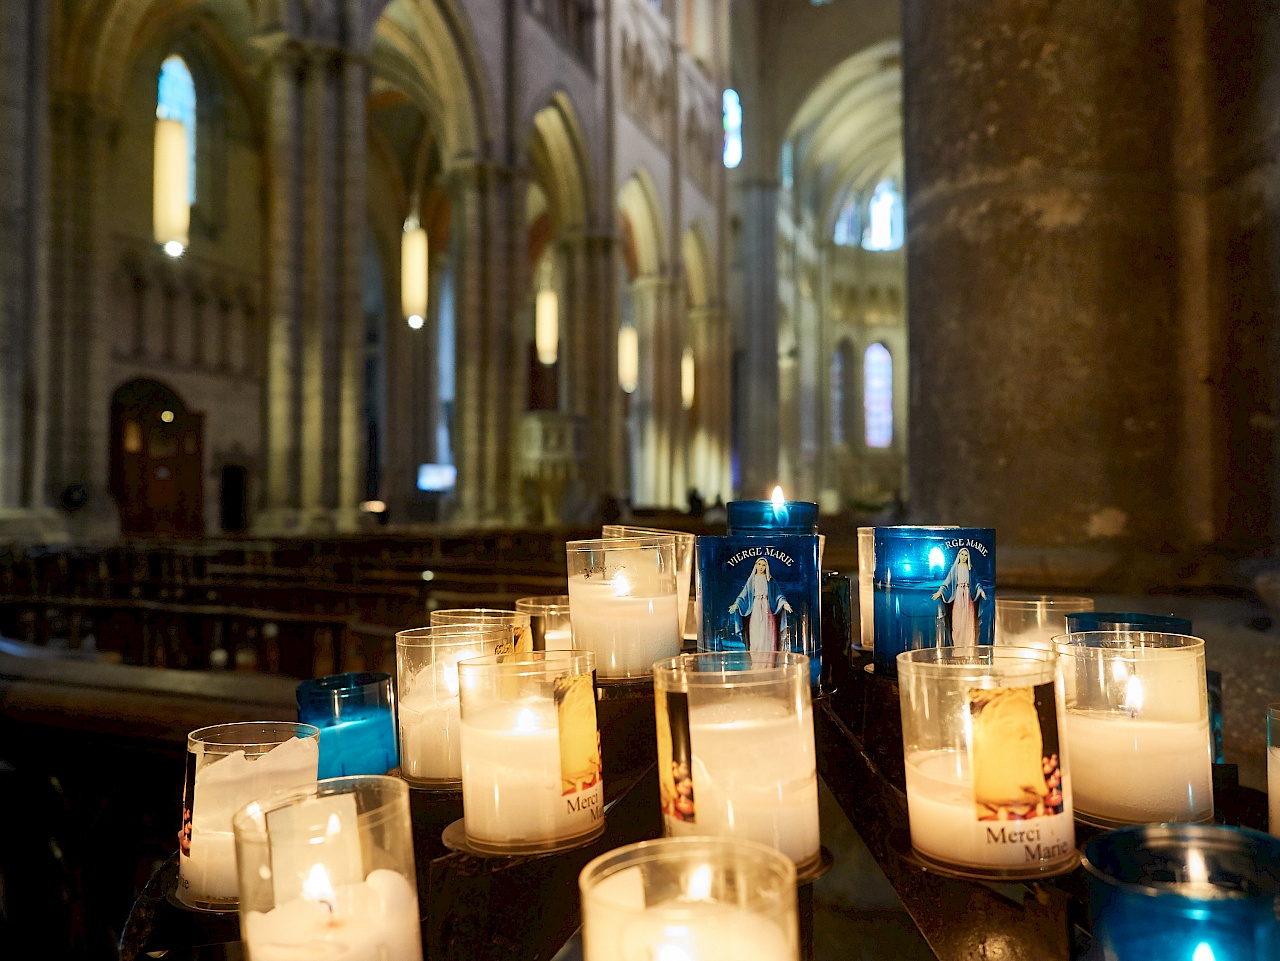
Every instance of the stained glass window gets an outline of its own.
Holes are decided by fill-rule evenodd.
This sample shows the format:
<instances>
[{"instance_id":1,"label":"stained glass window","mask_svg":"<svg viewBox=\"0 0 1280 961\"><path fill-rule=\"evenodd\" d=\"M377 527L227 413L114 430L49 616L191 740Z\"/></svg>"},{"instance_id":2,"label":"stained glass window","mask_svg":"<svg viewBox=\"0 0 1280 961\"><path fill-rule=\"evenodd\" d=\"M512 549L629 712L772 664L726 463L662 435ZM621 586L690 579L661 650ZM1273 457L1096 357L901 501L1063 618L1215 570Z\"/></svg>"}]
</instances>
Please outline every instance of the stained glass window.
<instances>
[{"instance_id":1,"label":"stained glass window","mask_svg":"<svg viewBox=\"0 0 1280 961\"><path fill-rule=\"evenodd\" d=\"M875 343L867 348L864 355L864 413L866 446L874 448L887 448L891 446L893 437L893 385L892 356L883 343Z\"/></svg>"},{"instance_id":2,"label":"stained glass window","mask_svg":"<svg viewBox=\"0 0 1280 961\"><path fill-rule=\"evenodd\" d=\"M866 250L881 251L894 250L902 247L904 236L904 218L902 197L890 180L884 180L877 186L868 204L868 221L862 237L862 245Z\"/></svg>"},{"instance_id":3,"label":"stained glass window","mask_svg":"<svg viewBox=\"0 0 1280 961\"><path fill-rule=\"evenodd\" d=\"M189 202L194 204L196 197L196 93L192 74L181 56L171 55L162 62L159 74L156 115L158 119L178 119L185 127L189 162Z\"/></svg>"},{"instance_id":4,"label":"stained glass window","mask_svg":"<svg viewBox=\"0 0 1280 961\"><path fill-rule=\"evenodd\" d=\"M726 168L736 168L742 160L743 154L742 129L742 108L739 96L734 89L729 88L724 91L722 100L724 133L723 162Z\"/></svg>"}]
</instances>

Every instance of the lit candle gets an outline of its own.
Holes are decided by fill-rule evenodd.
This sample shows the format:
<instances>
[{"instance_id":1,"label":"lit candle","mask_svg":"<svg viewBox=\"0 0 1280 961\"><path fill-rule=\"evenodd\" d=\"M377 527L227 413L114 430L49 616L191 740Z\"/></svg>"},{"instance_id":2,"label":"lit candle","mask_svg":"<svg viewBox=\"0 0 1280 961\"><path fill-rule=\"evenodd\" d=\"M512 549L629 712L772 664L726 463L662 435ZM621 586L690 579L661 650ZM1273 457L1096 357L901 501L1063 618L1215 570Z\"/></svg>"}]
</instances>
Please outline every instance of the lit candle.
<instances>
[{"instance_id":1,"label":"lit candle","mask_svg":"<svg viewBox=\"0 0 1280 961\"><path fill-rule=\"evenodd\" d=\"M440 660L423 668L413 676L399 701L401 736L401 772L410 780L455 780L461 778L460 719L457 661L467 656L479 655L482 651L478 648L473 652L455 653L451 660Z\"/></svg>"},{"instance_id":2,"label":"lit candle","mask_svg":"<svg viewBox=\"0 0 1280 961\"><path fill-rule=\"evenodd\" d=\"M422 955L416 894L406 879L394 870L372 870L362 882L332 886L325 866L317 863L304 884L303 894L266 912L249 911L243 915L244 940L253 961L405 961L421 961Z\"/></svg>"},{"instance_id":3,"label":"lit candle","mask_svg":"<svg viewBox=\"0 0 1280 961\"><path fill-rule=\"evenodd\" d=\"M727 904L681 900L660 904L627 921L616 939L616 950L586 951L586 958L616 958L620 961L774 961L792 957L794 950L777 924L742 908Z\"/></svg>"},{"instance_id":4,"label":"lit candle","mask_svg":"<svg viewBox=\"0 0 1280 961\"><path fill-rule=\"evenodd\" d=\"M577 649L594 651L600 676L608 678L635 677L650 674L654 662L678 654L681 648L680 609L673 579L671 591L660 593L645 591L634 576L617 570L604 583L580 575L569 579L569 590L573 641Z\"/></svg>"},{"instance_id":5,"label":"lit candle","mask_svg":"<svg viewBox=\"0 0 1280 961\"><path fill-rule=\"evenodd\" d=\"M809 703L804 704L799 717L776 699L746 696L690 706L689 719L696 821L694 833L751 840L774 847L801 866L817 857L820 851L818 797L812 715Z\"/></svg>"},{"instance_id":6,"label":"lit candle","mask_svg":"<svg viewBox=\"0 0 1280 961\"><path fill-rule=\"evenodd\" d=\"M274 791L316 780L318 761L318 740L313 736L291 738L257 758L247 758L244 750L238 750L197 768L194 779L194 795L189 852L180 859L180 893L194 901L235 901L238 890L232 818L236 811L251 801Z\"/></svg>"},{"instance_id":7,"label":"lit candle","mask_svg":"<svg viewBox=\"0 0 1280 961\"><path fill-rule=\"evenodd\" d=\"M397 765L396 734L392 711L391 674L376 672L348 672L299 683L296 693L300 721L320 727L320 751L318 775L321 779L358 774L384 774Z\"/></svg>"},{"instance_id":8,"label":"lit candle","mask_svg":"<svg viewBox=\"0 0 1280 961\"><path fill-rule=\"evenodd\" d=\"M549 629L544 634L544 650L571 650L573 646L571 629Z\"/></svg>"},{"instance_id":9,"label":"lit candle","mask_svg":"<svg viewBox=\"0 0 1280 961\"><path fill-rule=\"evenodd\" d=\"M469 710L461 723L463 804L467 836L497 846L530 845L589 833L593 822L603 817L603 782L567 796L563 790L559 722L555 703L549 699L530 698L509 702L498 702L474 712Z\"/></svg>"}]
</instances>

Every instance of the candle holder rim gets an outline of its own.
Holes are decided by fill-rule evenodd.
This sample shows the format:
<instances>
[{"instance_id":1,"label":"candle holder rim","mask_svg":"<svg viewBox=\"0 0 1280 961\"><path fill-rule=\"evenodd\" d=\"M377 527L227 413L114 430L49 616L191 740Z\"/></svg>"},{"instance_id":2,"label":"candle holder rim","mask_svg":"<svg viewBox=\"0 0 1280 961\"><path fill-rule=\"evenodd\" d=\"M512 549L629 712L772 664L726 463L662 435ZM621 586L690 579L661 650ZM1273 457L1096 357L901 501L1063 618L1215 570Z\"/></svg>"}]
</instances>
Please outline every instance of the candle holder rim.
<instances>
[{"instance_id":1,"label":"candle holder rim","mask_svg":"<svg viewBox=\"0 0 1280 961\"><path fill-rule=\"evenodd\" d=\"M566 553L583 553L601 551L615 551L670 547L674 553L676 543L674 534L663 533L638 536L594 538L566 541Z\"/></svg>"},{"instance_id":2,"label":"candle holder rim","mask_svg":"<svg viewBox=\"0 0 1280 961\"><path fill-rule=\"evenodd\" d=\"M888 525L871 528L878 534L883 533L896 537L909 537L915 534L925 535L941 531L994 531L994 528L974 527L968 527L957 525Z\"/></svg>"},{"instance_id":3,"label":"candle holder rim","mask_svg":"<svg viewBox=\"0 0 1280 961\"><path fill-rule=\"evenodd\" d=\"M1280 701L1277 701L1266 704L1267 717L1280 721Z\"/></svg>"},{"instance_id":4,"label":"candle holder rim","mask_svg":"<svg viewBox=\"0 0 1280 961\"><path fill-rule=\"evenodd\" d=\"M305 689L309 693L320 693L341 696L364 692L366 688L391 681L390 672L366 671L359 672L343 672L301 681L297 686L300 693Z\"/></svg>"},{"instance_id":5,"label":"candle holder rim","mask_svg":"<svg viewBox=\"0 0 1280 961\"><path fill-rule=\"evenodd\" d=\"M464 673L471 675L497 669L506 677L519 677L556 676L592 673L595 667L594 652L580 649L564 649L560 650L487 654L458 661L457 666L460 676Z\"/></svg>"},{"instance_id":6,"label":"candle holder rim","mask_svg":"<svg viewBox=\"0 0 1280 961\"><path fill-rule=\"evenodd\" d=\"M640 538L654 536L671 536L677 540L687 543L691 540L696 542L697 535L691 532L668 529L645 527L630 525L602 525L602 532L610 530L641 532L633 534L610 535L606 534L600 539L609 540Z\"/></svg>"},{"instance_id":7,"label":"candle holder rim","mask_svg":"<svg viewBox=\"0 0 1280 961\"><path fill-rule=\"evenodd\" d=\"M570 600L567 594L559 595L542 595L520 598L515 601L518 612L529 614L565 613L569 612ZM522 603L527 606L523 610L519 607Z\"/></svg>"},{"instance_id":8,"label":"candle holder rim","mask_svg":"<svg viewBox=\"0 0 1280 961\"><path fill-rule=\"evenodd\" d=\"M515 622L527 627L529 616L526 612L494 608L446 608L432 611L429 616L430 620L429 626L462 626L474 624L509 624Z\"/></svg>"},{"instance_id":9,"label":"candle holder rim","mask_svg":"<svg viewBox=\"0 0 1280 961\"><path fill-rule=\"evenodd\" d=\"M1004 607L1016 609L1054 609L1083 602L1093 605L1093 599L1082 595L1064 595L1020 593L997 594L995 601L997 608ZM1092 605L1088 609L1080 609L1079 613L1093 613Z\"/></svg>"},{"instance_id":10,"label":"candle holder rim","mask_svg":"<svg viewBox=\"0 0 1280 961\"><path fill-rule=\"evenodd\" d=\"M1058 656L1055 651L1036 647L997 644L956 647L923 648L899 653L896 657L899 675L907 673L917 677L947 678L961 680L969 672L976 678L991 676L994 669L999 668L1003 675L1010 678L1051 674L1056 670Z\"/></svg>"},{"instance_id":11,"label":"candle holder rim","mask_svg":"<svg viewBox=\"0 0 1280 961\"><path fill-rule=\"evenodd\" d=\"M320 734L320 727L304 722L272 720L251 720L247 721L224 722L205 726L190 731L187 736L189 747L195 743L235 749L253 747L271 743L277 746L295 738L307 739L318 738ZM273 727L293 730L293 735L274 742L262 739L239 741L210 740L208 736L210 732L224 730L234 732L254 728L263 729Z\"/></svg>"},{"instance_id":12,"label":"candle holder rim","mask_svg":"<svg viewBox=\"0 0 1280 961\"><path fill-rule=\"evenodd\" d=\"M652 673L655 679L660 676L674 687L689 686L742 687L777 683L794 675L807 678L809 659L807 655L786 651L762 652L740 651L701 651L680 654L654 662ZM687 670L684 665L705 661L729 663L742 659L751 660L751 666L741 670ZM771 659L772 663L758 666L753 662L757 659Z\"/></svg>"},{"instance_id":13,"label":"candle holder rim","mask_svg":"<svg viewBox=\"0 0 1280 961\"><path fill-rule=\"evenodd\" d=\"M1262 832L1238 826L1183 822L1162 822L1127 826L1111 830L1088 841L1081 852L1080 862L1085 871L1099 882L1122 891L1147 897L1202 902L1207 899L1191 897L1176 890L1174 885L1185 882L1172 882L1168 887L1123 880L1097 864L1099 845L1115 842L1121 836L1150 835L1149 840L1176 841L1198 841L1221 850L1230 849L1243 850L1240 841L1249 841L1253 848L1270 847L1280 855L1280 840ZM1271 890L1260 889L1256 895L1224 887L1215 901L1241 902L1258 900L1269 901L1280 897L1280 875L1273 875ZM1280 856L1275 856L1271 862L1280 864ZM1149 839L1141 838L1139 844Z\"/></svg>"},{"instance_id":14,"label":"candle holder rim","mask_svg":"<svg viewBox=\"0 0 1280 961\"><path fill-rule=\"evenodd\" d=\"M579 889L582 896L592 889L591 897L609 904L630 909L631 904L621 904L600 896L594 885L626 869L670 859L681 852L693 857L701 850L708 861L719 855L734 854L749 858L756 863L779 871L784 890L796 887L797 869L793 860L775 848L756 841L739 838L703 836L652 838L616 847L594 858L583 867L579 874Z\"/></svg>"},{"instance_id":15,"label":"candle holder rim","mask_svg":"<svg viewBox=\"0 0 1280 961\"><path fill-rule=\"evenodd\" d=\"M1095 652L1099 655L1122 655L1127 650L1160 650L1191 655L1204 654L1205 639L1194 635L1170 632L1119 629L1112 631L1091 631L1059 634L1052 637L1051 642L1060 657L1093 656L1088 652ZM1168 643L1151 643L1157 638L1166 639Z\"/></svg>"},{"instance_id":16,"label":"candle holder rim","mask_svg":"<svg viewBox=\"0 0 1280 961\"><path fill-rule=\"evenodd\" d=\"M367 811L358 812L365 824L376 823L396 813L393 808L401 803L407 807L409 799L409 785L400 778L388 775L347 775L276 790L237 809L232 817L232 826L237 842L258 843L267 841L267 816L274 811L314 798L353 793L363 785L389 791L377 806Z\"/></svg>"},{"instance_id":17,"label":"candle holder rim","mask_svg":"<svg viewBox=\"0 0 1280 961\"><path fill-rule=\"evenodd\" d=\"M408 629L396 632L397 646L416 647L448 648L480 644L489 641L502 641L510 638L510 629L508 624L496 622L462 623L453 623L433 625ZM440 644L437 640L446 638L457 638L450 643Z\"/></svg>"}]
</instances>

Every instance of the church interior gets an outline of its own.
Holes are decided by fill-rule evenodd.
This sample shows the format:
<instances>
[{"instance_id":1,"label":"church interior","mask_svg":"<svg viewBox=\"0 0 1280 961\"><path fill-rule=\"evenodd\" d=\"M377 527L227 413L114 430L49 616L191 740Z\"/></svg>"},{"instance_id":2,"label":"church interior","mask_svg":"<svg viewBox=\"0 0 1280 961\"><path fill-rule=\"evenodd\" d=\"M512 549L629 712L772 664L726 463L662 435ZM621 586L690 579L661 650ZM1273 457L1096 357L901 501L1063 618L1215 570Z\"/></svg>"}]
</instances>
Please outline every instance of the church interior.
<instances>
[{"instance_id":1,"label":"church interior","mask_svg":"<svg viewBox=\"0 0 1280 961\"><path fill-rule=\"evenodd\" d=\"M9 0L0 6L0 958L712 961L719 958L1129 961L1152 956L1183 961L1280 958L1280 921L1239 951L1168 906L1144 901L1122 929L1105 846L1160 822L1233 832L1223 844L1245 842L1249 892L1280 896L1280 12L1255 2L1124 0L1069 8L1045 0ZM375 911L355 912L301 887L306 909L328 906L320 936L286 947L250 938L252 830L226 827L231 899L208 906L190 898L195 758L218 752L192 733L247 722L296 725L301 745L304 681L387 678L382 704L395 727L385 766L413 843L360 826L365 864L400 875L417 901L402 943L350 940ZM710 821L714 764L701 752L695 718L701 674L803 659L788 710L799 713L821 858L780 857L790 879L777 917L752 902L765 932L752 948L655 941L633 955L603 938L590 872L628 845L698 836ZM484 847L463 776L414 779L407 723L416 631L480 635L479 661L542 665L586 646L598 737L566 720L584 704L558 676L559 750L588 754L564 795L579 794L605 831L547 848ZM1102 815L1081 774L1064 761L1097 649L1112 654L1112 709L1202 726L1206 807ZM950 724L923 658L953 648L988 652L965 668L965 805L1040 825L1066 823L1032 872L926 852L912 747ZM638 670L586 641L594 571L653 562L678 633ZM1003 700L1002 648L1051 664L1035 701ZM1035 737L1016 788L995 788L1015 753L979 754L980 730ZM1055 628L1029 648L1011 640L1010 612L1030 609ZM466 766L468 670L449 662ZM1169 746L1136 759L1135 781L1177 767ZM650 568L632 567L614 596L638 601ZM603 607L613 635L642 614ZM799 824L811 808L788 800L782 814ZM774 752L751 747L758 781Z\"/></svg>"}]
</instances>

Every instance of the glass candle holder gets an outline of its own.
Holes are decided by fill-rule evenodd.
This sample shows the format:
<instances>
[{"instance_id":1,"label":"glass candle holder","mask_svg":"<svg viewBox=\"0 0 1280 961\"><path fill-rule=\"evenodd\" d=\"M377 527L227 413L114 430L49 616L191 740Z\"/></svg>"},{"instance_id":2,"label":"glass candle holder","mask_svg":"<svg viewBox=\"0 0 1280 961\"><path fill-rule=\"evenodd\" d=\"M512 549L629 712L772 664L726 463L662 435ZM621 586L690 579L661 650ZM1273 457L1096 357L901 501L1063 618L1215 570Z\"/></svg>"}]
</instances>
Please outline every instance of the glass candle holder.
<instances>
[{"instance_id":1,"label":"glass candle holder","mask_svg":"<svg viewBox=\"0 0 1280 961\"><path fill-rule=\"evenodd\" d=\"M1095 939L1100 941L1106 961L1264 961L1280 957L1280 931L1275 908L1280 891L1280 841L1259 832L1217 825L1152 824L1111 831L1094 838L1084 847L1084 866L1090 877L1090 911Z\"/></svg>"},{"instance_id":2,"label":"glass candle holder","mask_svg":"<svg viewBox=\"0 0 1280 961\"><path fill-rule=\"evenodd\" d=\"M859 567L858 584L859 613L861 633L861 647L865 650L874 650L874 581L875 559L875 527L859 527L857 532L858 542L858 563Z\"/></svg>"},{"instance_id":3,"label":"glass candle holder","mask_svg":"<svg viewBox=\"0 0 1280 961\"><path fill-rule=\"evenodd\" d=\"M582 906L584 961L649 961L653 959L761 961L798 961L800 956L797 911L796 870L790 859L764 845L733 839L693 837L646 841L617 848L589 862L578 877Z\"/></svg>"},{"instance_id":4,"label":"glass candle holder","mask_svg":"<svg viewBox=\"0 0 1280 961\"><path fill-rule=\"evenodd\" d=\"M674 539L676 590L681 626L681 634L684 639L696 639L698 630L693 595L691 591L696 565L695 559L697 539L696 535L684 532L619 525L603 525L601 534L605 539L654 536L670 536Z\"/></svg>"},{"instance_id":5,"label":"glass candle holder","mask_svg":"<svg viewBox=\"0 0 1280 961\"><path fill-rule=\"evenodd\" d=\"M569 650L573 647L569 599L567 595L533 597L517 599L515 603L516 612L529 615L532 634L532 650Z\"/></svg>"},{"instance_id":6,"label":"glass candle holder","mask_svg":"<svg viewBox=\"0 0 1280 961\"><path fill-rule=\"evenodd\" d=\"M237 813L234 824L239 863L241 937L253 961L287 961L304 958L340 958L352 961L421 961L422 955L408 786L401 780L382 775L331 779L254 801Z\"/></svg>"},{"instance_id":7,"label":"glass candle holder","mask_svg":"<svg viewBox=\"0 0 1280 961\"><path fill-rule=\"evenodd\" d=\"M497 653L509 653L514 651L527 652L533 650L533 644L530 617L527 612L484 608L438 609L431 612L429 622L430 626L478 626L489 627L501 625L507 628L510 634L509 645L502 645Z\"/></svg>"},{"instance_id":8,"label":"glass candle holder","mask_svg":"<svg viewBox=\"0 0 1280 961\"><path fill-rule=\"evenodd\" d=\"M480 657L460 662L463 809L467 844L480 853L507 855L545 852L578 846L604 831L603 784L594 685L594 655L580 651L555 651Z\"/></svg>"},{"instance_id":9,"label":"glass candle holder","mask_svg":"<svg viewBox=\"0 0 1280 961\"><path fill-rule=\"evenodd\" d=\"M384 774L398 764L391 675L382 671L338 674L299 683L296 692L299 720L320 728L318 777L322 779L355 774Z\"/></svg>"},{"instance_id":10,"label":"glass candle holder","mask_svg":"<svg viewBox=\"0 0 1280 961\"><path fill-rule=\"evenodd\" d=\"M677 598L674 539L667 534L652 537L618 538L572 541L567 544L568 581L574 648L593 652L600 677L611 679L648 676L655 661L678 654L681 648L680 607Z\"/></svg>"},{"instance_id":11,"label":"glass candle holder","mask_svg":"<svg viewBox=\"0 0 1280 961\"><path fill-rule=\"evenodd\" d=\"M994 630L995 532L991 529L947 527L879 527L875 529L874 620L874 664L877 675L896 676L897 655L905 651L943 646L972 647L993 644Z\"/></svg>"},{"instance_id":12,"label":"glass candle holder","mask_svg":"<svg viewBox=\"0 0 1280 961\"><path fill-rule=\"evenodd\" d=\"M1063 700L1055 653L1045 649L984 646L980 647L926 649L901 653L898 660L908 811L912 845L920 858L966 875L994 878L1031 878L1071 868L1076 858L1070 774L1062 746Z\"/></svg>"},{"instance_id":13,"label":"glass candle holder","mask_svg":"<svg viewBox=\"0 0 1280 961\"><path fill-rule=\"evenodd\" d=\"M730 837L764 843L788 855L803 873L820 859L818 796L808 657L786 652L715 652L683 655L654 664L659 786L666 833Z\"/></svg>"},{"instance_id":14,"label":"glass candle holder","mask_svg":"<svg viewBox=\"0 0 1280 961\"><path fill-rule=\"evenodd\" d=\"M416 787L445 790L457 789L461 783L460 712L458 662L469 658L490 654L511 643L511 629L506 623L493 622L486 624L455 624L413 629L397 633L398 701L401 775Z\"/></svg>"},{"instance_id":15,"label":"glass candle holder","mask_svg":"<svg viewBox=\"0 0 1280 961\"><path fill-rule=\"evenodd\" d=\"M1114 631L1075 633L1055 639L1065 680L1067 737L1077 818L1103 827L1163 821L1207 821L1213 818L1210 726L1208 716L1203 639L1164 633Z\"/></svg>"},{"instance_id":16,"label":"glass candle holder","mask_svg":"<svg viewBox=\"0 0 1280 961\"><path fill-rule=\"evenodd\" d=\"M1068 613L1066 617L1067 626L1066 632L1070 634L1092 632L1137 631L1189 635L1192 631L1192 621L1170 615L1158 615L1130 612L1100 612L1088 610Z\"/></svg>"},{"instance_id":17,"label":"glass candle holder","mask_svg":"<svg viewBox=\"0 0 1280 961\"><path fill-rule=\"evenodd\" d=\"M209 911L235 911L238 893L232 817L239 808L274 791L316 781L318 766L318 727L294 722L257 721L215 725L198 729L189 733L180 846L180 863L177 896L186 906Z\"/></svg>"},{"instance_id":18,"label":"glass candle holder","mask_svg":"<svg viewBox=\"0 0 1280 961\"><path fill-rule=\"evenodd\" d=\"M740 500L730 502L727 506L727 528L730 535L753 534L817 534L818 505L812 502L759 500Z\"/></svg>"},{"instance_id":19,"label":"glass candle holder","mask_svg":"<svg viewBox=\"0 0 1280 961\"><path fill-rule=\"evenodd\" d=\"M1280 703L1274 703L1267 706L1268 778L1269 820L1269 831L1274 836L1280 837Z\"/></svg>"},{"instance_id":20,"label":"glass candle holder","mask_svg":"<svg viewBox=\"0 0 1280 961\"><path fill-rule=\"evenodd\" d=\"M996 597L994 644L1051 649L1053 638L1068 632L1067 617L1072 614L1093 611L1093 599L1085 597L1046 595L1002 595Z\"/></svg>"}]
</instances>

